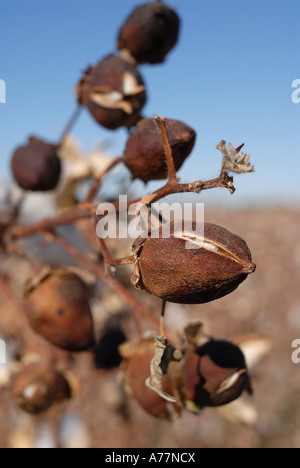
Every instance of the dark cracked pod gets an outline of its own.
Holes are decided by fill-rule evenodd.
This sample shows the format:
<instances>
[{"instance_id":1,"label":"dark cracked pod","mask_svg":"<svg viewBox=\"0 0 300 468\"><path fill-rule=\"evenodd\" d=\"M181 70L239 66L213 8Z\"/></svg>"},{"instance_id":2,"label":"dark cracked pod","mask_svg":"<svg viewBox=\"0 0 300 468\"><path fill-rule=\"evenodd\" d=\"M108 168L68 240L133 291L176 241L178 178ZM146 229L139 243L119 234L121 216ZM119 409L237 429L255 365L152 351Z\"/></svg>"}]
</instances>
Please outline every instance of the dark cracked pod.
<instances>
[{"instance_id":1,"label":"dark cracked pod","mask_svg":"<svg viewBox=\"0 0 300 468\"><path fill-rule=\"evenodd\" d=\"M138 178L145 182L152 180L161 180L167 178L168 174L165 154L160 134L155 124L152 119L141 119L128 138L124 154L124 162L130 171L134 179ZM166 119L166 126L172 151L175 168L178 171L193 149L196 137L196 133L192 128L181 122L176 120Z\"/></svg>"},{"instance_id":2,"label":"dark cracked pod","mask_svg":"<svg viewBox=\"0 0 300 468\"><path fill-rule=\"evenodd\" d=\"M118 49L123 53L134 59L137 63L149 63L153 64L162 63L168 53L176 44L179 36L180 20L176 12L163 2L149 2L144 4L137 6L121 27L118 38Z\"/></svg>"},{"instance_id":3,"label":"dark cracked pod","mask_svg":"<svg viewBox=\"0 0 300 468\"><path fill-rule=\"evenodd\" d=\"M134 126L141 117L141 111L146 102L146 94L143 80L136 66L119 57L113 55L109 55L97 64L88 69L77 86L76 90L78 102L86 107L97 122L104 127L113 130L123 126L128 127Z\"/></svg>"},{"instance_id":4,"label":"dark cracked pod","mask_svg":"<svg viewBox=\"0 0 300 468\"><path fill-rule=\"evenodd\" d=\"M245 358L240 348L230 342L224 341L216 341L212 340L201 346L196 347L194 350L185 354L178 383L178 389L181 400L187 410L197 414L205 407L216 407L225 405L239 398L245 390L252 395L251 381L247 369Z\"/></svg>"},{"instance_id":5,"label":"dark cracked pod","mask_svg":"<svg viewBox=\"0 0 300 468\"><path fill-rule=\"evenodd\" d=\"M14 177L19 186L25 190L34 191L39 191L43 192L55 189L59 181L61 173L61 162L57 154L57 146L52 144L47 143L35 137L30 137L27 144L16 149L13 155L11 165Z\"/></svg>"},{"instance_id":6,"label":"dark cracked pod","mask_svg":"<svg viewBox=\"0 0 300 468\"><path fill-rule=\"evenodd\" d=\"M32 329L52 344L65 350L73 352L86 350L91 348L94 344L94 333L93 320L89 302L89 297L87 289L82 280L75 275L71 273L58 270L49 272L33 281L27 286L25 294L28 300L27 315Z\"/></svg>"},{"instance_id":7,"label":"dark cracked pod","mask_svg":"<svg viewBox=\"0 0 300 468\"><path fill-rule=\"evenodd\" d=\"M133 251L135 255L133 283L139 289L145 290L167 301L176 303L197 304L213 301L231 293L247 278L248 274L253 273L256 267L252 260L251 253L245 241L238 236L219 226L212 224L204 223L204 239L203 235L203 225L192 222L192 230L184 230L174 222L162 226L147 238L139 238L133 245Z\"/></svg>"}]
</instances>

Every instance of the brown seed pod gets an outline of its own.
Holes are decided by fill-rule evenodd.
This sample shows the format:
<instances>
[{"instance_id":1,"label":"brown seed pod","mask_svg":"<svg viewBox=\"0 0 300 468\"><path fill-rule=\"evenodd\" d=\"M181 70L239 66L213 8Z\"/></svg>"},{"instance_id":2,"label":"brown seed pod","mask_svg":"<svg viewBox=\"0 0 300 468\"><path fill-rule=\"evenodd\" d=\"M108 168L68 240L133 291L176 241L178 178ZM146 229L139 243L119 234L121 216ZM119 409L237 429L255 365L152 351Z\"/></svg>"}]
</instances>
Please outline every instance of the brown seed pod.
<instances>
[{"instance_id":1,"label":"brown seed pod","mask_svg":"<svg viewBox=\"0 0 300 468\"><path fill-rule=\"evenodd\" d=\"M20 146L13 154L11 165L14 177L19 186L25 190L46 192L55 189L59 181L61 173L61 162L57 154L57 146L45 142L34 137L30 137L28 143L24 146Z\"/></svg>"},{"instance_id":2,"label":"brown seed pod","mask_svg":"<svg viewBox=\"0 0 300 468\"><path fill-rule=\"evenodd\" d=\"M123 362L125 369L125 385L130 388L133 396L146 411L152 416L164 419L172 420L179 416L181 411L181 405L179 402L171 403L164 399L146 385L146 381L150 375L150 367L154 354L155 349L153 339L149 340L142 340L136 343L132 350L126 357ZM165 392L173 396L176 388L170 373L163 376L162 381ZM121 346L121 354L124 355L123 348L127 344Z\"/></svg>"},{"instance_id":3,"label":"brown seed pod","mask_svg":"<svg viewBox=\"0 0 300 468\"><path fill-rule=\"evenodd\" d=\"M176 12L163 2L153 2L137 6L121 28L118 37L118 49L131 57L138 63L162 63L170 50L174 47L177 42L179 34L180 20Z\"/></svg>"},{"instance_id":4,"label":"brown seed pod","mask_svg":"<svg viewBox=\"0 0 300 468\"><path fill-rule=\"evenodd\" d=\"M63 375L55 370L52 366L46 363L34 363L25 366L15 377L12 384L12 394L16 405L26 412L33 414L37 414L47 410L55 403L71 398L71 390L67 381Z\"/></svg>"},{"instance_id":5,"label":"brown seed pod","mask_svg":"<svg viewBox=\"0 0 300 468\"><path fill-rule=\"evenodd\" d=\"M31 326L35 332L42 336L50 343L60 348L73 352L86 350L94 345L93 320L89 303L89 296L85 285L76 275L62 271L48 271L40 276L36 282L35 280L28 285L25 293L28 300L27 315Z\"/></svg>"},{"instance_id":6,"label":"brown seed pod","mask_svg":"<svg viewBox=\"0 0 300 468\"><path fill-rule=\"evenodd\" d=\"M191 352L186 353L182 366L180 377L178 381L178 390L185 408L197 414L200 412L203 407L215 407L227 404L239 398L245 390L252 394L250 378L248 374L245 358L240 348L229 342L223 341L209 341L208 343L196 348Z\"/></svg>"},{"instance_id":7,"label":"brown seed pod","mask_svg":"<svg viewBox=\"0 0 300 468\"><path fill-rule=\"evenodd\" d=\"M145 182L164 179L168 176L167 165L162 141L158 130L152 119L142 119L137 125L130 135L127 142L124 154L124 162L132 174L133 178L138 178ZM167 119L166 124L174 161L175 169L178 171L191 152L194 146L196 135L195 131L190 127L179 121Z\"/></svg>"},{"instance_id":8,"label":"brown seed pod","mask_svg":"<svg viewBox=\"0 0 300 468\"><path fill-rule=\"evenodd\" d=\"M144 82L137 68L123 59L113 55L109 55L97 64L88 69L81 80L76 89L77 96L79 103L87 107L90 112L99 124L109 129L116 129L122 126L131 127L141 118L140 113L146 101L146 96Z\"/></svg>"},{"instance_id":9,"label":"brown seed pod","mask_svg":"<svg viewBox=\"0 0 300 468\"><path fill-rule=\"evenodd\" d=\"M137 289L143 289L167 301L178 303L193 304L205 303L222 297L232 292L246 279L248 274L253 273L256 267L252 260L251 253L244 240L222 227L208 223L204 223L204 240L200 233L203 229L203 225L192 222L193 232L178 227L175 222L164 225L149 238L139 238L133 245L133 251L135 255L134 272L134 277L133 281ZM168 238L164 238L168 229L169 233ZM189 250L191 241L194 248Z\"/></svg>"}]
</instances>

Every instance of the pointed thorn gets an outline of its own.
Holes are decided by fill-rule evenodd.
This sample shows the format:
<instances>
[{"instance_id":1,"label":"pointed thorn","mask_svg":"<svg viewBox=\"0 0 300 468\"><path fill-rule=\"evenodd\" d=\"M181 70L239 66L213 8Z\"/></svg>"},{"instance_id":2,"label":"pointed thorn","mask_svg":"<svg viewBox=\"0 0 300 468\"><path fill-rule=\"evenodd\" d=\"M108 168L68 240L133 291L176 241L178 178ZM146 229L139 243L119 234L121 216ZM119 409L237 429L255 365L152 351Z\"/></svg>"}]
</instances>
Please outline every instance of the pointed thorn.
<instances>
[{"instance_id":1,"label":"pointed thorn","mask_svg":"<svg viewBox=\"0 0 300 468\"><path fill-rule=\"evenodd\" d=\"M245 144L244 143L242 144L237 148L236 149L236 150L238 154L244 146Z\"/></svg>"}]
</instances>

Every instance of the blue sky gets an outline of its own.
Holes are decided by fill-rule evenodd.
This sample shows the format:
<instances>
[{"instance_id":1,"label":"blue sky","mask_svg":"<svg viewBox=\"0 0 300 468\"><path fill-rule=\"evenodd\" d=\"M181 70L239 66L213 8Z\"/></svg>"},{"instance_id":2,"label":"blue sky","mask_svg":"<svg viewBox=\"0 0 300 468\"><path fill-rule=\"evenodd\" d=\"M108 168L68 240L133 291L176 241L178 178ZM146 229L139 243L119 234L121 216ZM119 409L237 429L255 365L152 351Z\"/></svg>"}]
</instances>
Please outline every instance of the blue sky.
<instances>
[{"instance_id":1,"label":"blue sky","mask_svg":"<svg viewBox=\"0 0 300 468\"><path fill-rule=\"evenodd\" d=\"M240 201L244 203L284 202L291 203L300 199L300 164L299 143L300 105L292 102L292 81L300 78L299 55L300 45L299 32L300 0L170 0L169 4L176 8L182 20L180 41L163 65L140 67L147 86L149 99L143 113L148 117L157 114L183 121L197 130L197 142L192 154L181 171L182 180L206 179L217 174L221 159L215 147L221 138L237 146L244 141L246 152L250 153L257 173L236 177L237 194L232 198L223 192L216 191L213 200L234 204ZM0 0L0 79L5 80L7 88L7 104L0 104L0 172L8 179L10 157L15 147L24 142L28 134L36 134L50 141L57 140L65 123L75 107L74 88L84 68L116 50L117 29L138 2L137 0L111 0L107 2L96 0ZM87 150L103 139L109 142L111 151L121 155L126 141L126 133L123 129L113 132L100 128L85 111L74 128L74 134L80 139Z\"/></svg>"}]
</instances>

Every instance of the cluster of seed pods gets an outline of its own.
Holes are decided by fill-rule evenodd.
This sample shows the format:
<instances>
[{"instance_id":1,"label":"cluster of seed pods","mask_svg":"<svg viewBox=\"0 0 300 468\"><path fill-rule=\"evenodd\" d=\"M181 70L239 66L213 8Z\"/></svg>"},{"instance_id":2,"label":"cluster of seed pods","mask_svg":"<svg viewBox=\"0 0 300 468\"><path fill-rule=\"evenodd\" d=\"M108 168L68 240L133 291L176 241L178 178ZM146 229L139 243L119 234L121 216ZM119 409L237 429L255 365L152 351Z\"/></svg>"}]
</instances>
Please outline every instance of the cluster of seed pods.
<instances>
[{"instance_id":1,"label":"cluster of seed pods","mask_svg":"<svg viewBox=\"0 0 300 468\"><path fill-rule=\"evenodd\" d=\"M251 386L244 355L238 347L230 342L208 339L204 342L188 340L180 349L166 338L164 351L155 369L161 374L160 387L151 383L150 370L157 350L153 340L139 338L129 347L123 331L119 326L104 328L100 341L96 344L92 312L90 306L88 288L78 276L65 270L51 269L37 276L25 288L26 312L31 329L52 346L71 352L89 351L95 354L96 367L107 369L117 367L122 363L124 385L148 413L156 417L170 419L187 409L197 414L206 406L221 406L238 398L244 390L251 392ZM142 117L142 110L147 98L146 86L137 66L144 63L157 64L163 62L168 53L175 45L179 36L180 21L177 13L162 1L139 5L120 28L118 39L119 55L109 55L86 71L76 87L77 100L101 126L113 130L126 126L130 131L122 159L134 179L139 179L146 183L153 180L164 180L169 176L163 143L152 118ZM255 269L250 250L244 240L222 227L205 223L203 238L194 237L197 226L193 225L193 232L184 231L178 236L175 223L169 223L170 237L164 238L161 227L154 238L139 238L133 245L133 284L137 289L146 291L166 301L181 304L202 304L218 299L233 292ZM12 390L16 404L22 409L31 413L44 411L54 404L71 397L70 385L63 373L51 364L43 362L24 366L15 377ZM59 183L61 172L61 162L58 155L59 144L50 144L31 136L27 145L17 148L12 159L12 169L15 180L23 190L44 192L55 189ZM175 171L179 170L193 149L197 132L180 120L166 119L166 127ZM190 250L185 248L186 241L201 242L201 248ZM171 349L179 352L178 358L167 357Z\"/></svg>"},{"instance_id":2,"label":"cluster of seed pods","mask_svg":"<svg viewBox=\"0 0 300 468\"><path fill-rule=\"evenodd\" d=\"M180 22L176 12L163 2L153 2L140 5L133 12L120 29L118 40L119 55L110 54L94 65L88 68L76 87L76 95L79 105L85 107L98 124L111 130L127 126L131 131L124 153L124 163L131 173L133 178L139 178L145 182L164 179L167 175L167 168L160 139L152 119L143 118L141 113L147 99L145 83L138 69L139 64L148 63L155 64L163 62L167 54L176 44L179 32ZM58 183L61 171L61 165L57 156L58 145L50 145L34 137L29 139L28 144L20 147L15 151L12 161L12 170L16 181L24 190L39 191L46 191L54 189ZM182 122L169 119L167 125L177 171L193 149L196 135L194 130Z\"/></svg>"}]
</instances>

